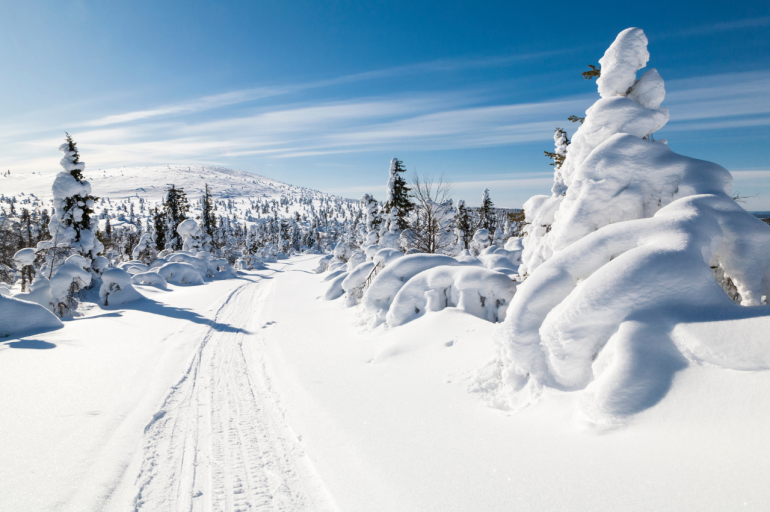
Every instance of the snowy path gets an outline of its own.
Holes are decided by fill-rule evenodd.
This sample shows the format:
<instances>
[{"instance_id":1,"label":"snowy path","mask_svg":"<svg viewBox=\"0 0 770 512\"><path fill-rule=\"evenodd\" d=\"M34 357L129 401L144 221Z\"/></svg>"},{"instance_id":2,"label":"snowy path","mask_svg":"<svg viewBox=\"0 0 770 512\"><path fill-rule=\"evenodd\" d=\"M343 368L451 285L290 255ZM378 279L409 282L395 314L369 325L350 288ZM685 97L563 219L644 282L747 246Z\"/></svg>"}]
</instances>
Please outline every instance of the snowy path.
<instances>
[{"instance_id":1,"label":"snowy path","mask_svg":"<svg viewBox=\"0 0 770 512\"><path fill-rule=\"evenodd\" d=\"M262 362L252 369L243 352L244 344L261 343L255 333L260 326L253 312L265 287L256 280L236 289L219 309L183 378L172 389L146 429L142 464L136 482L135 511L224 511L228 512L274 510L290 511L327 510L332 508L324 494L322 485L308 463L301 446L285 422L282 410L272 389Z\"/></svg>"}]
</instances>

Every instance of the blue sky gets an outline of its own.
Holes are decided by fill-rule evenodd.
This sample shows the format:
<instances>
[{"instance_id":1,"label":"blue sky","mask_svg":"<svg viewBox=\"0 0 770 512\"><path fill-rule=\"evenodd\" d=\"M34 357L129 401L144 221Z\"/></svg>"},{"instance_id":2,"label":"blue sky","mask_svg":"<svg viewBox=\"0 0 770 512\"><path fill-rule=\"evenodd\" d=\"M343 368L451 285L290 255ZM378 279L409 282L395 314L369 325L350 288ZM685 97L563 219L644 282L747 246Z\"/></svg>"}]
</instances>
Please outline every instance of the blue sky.
<instances>
[{"instance_id":1,"label":"blue sky","mask_svg":"<svg viewBox=\"0 0 770 512\"><path fill-rule=\"evenodd\" d=\"M650 63L666 79L671 122L657 134L679 153L720 163L735 174L734 190L750 197L748 209L770 209L770 2L676 2L607 7L607 2L339 2L53 1L4 2L0 24L0 59L3 77L0 98L0 168L21 172L56 169L60 156L57 149L65 129L75 137L89 168L175 163L214 164L251 171L284 181L350 197L369 192L382 199L390 157L402 158L409 170L446 176L454 182L454 197L477 205L486 186L498 206L518 207L532 194L549 192L552 172L542 151L551 148L553 128L577 129L565 118L582 112L598 98L594 81L584 81L579 73L598 60L619 31L630 26L643 27L649 39Z\"/></svg>"}]
</instances>

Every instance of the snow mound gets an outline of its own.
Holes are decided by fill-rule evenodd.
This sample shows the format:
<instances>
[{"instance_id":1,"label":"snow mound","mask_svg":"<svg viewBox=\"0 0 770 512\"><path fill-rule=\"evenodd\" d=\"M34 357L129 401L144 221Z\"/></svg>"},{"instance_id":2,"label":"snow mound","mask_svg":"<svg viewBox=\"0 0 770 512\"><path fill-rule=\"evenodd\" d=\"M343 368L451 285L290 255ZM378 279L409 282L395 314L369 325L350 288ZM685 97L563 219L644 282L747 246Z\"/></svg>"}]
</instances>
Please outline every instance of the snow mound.
<instances>
[{"instance_id":1,"label":"snow mound","mask_svg":"<svg viewBox=\"0 0 770 512\"><path fill-rule=\"evenodd\" d=\"M148 285L157 287L164 290L168 289L165 279L157 272L151 271L140 273L132 275L132 283L136 285Z\"/></svg>"},{"instance_id":2,"label":"snow mound","mask_svg":"<svg viewBox=\"0 0 770 512\"><path fill-rule=\"evenodd\" d=\"M397 293L387 314L387 322L389 326L395 327L421 317L427 312L440 311L448 307L454 307L473 315L495 323L504 320L506 311L515 292L516 283L504 274L477 267L440 266L421 272L409 280Z\"/></svg>"},{"instance_id":3,"label":"snow mound","mask_svg":"<svg viewBox=\"0 0 770 512\"><path fill-rule=\"evenodd\" d=\"M53 313L41 305L0 294L0 339L14 335L16 336L41 332L61 328L64 324Z\"/></svg>"},{"instance_id":4,"label":"snow mound","mask_svg":"<svg viewBox=\"0 0 770 512\"><path fill-rule=\"evenodd\" d=\"M184 262L176 261L167 263L158 268L157 273L163 277L168 282L179 284L194 285L200 285L204 284L204 279L198 269L194 266Z\"/></svg>"},{"instance_id":5,"label":"snow mound","mask_svg":"<svg viewBox=\"0 0 770 512\"><path fill-rule=\"evenodd\" d=\"M397 258L383 270L378 273L362 297L362 301L367 311L375 315L372 324L378 324L386 320L387 313L396 295L406 282L421 272L437 266L456 266L461 264L456 259L448 256L433 254L413 254Z\"/></svg>"},{"instance_id":6,"label":"snow mound","mask_svg":"<svg viewBox=\"0 0 770 512\"><path fill-rule=\"evenodd\" d=\"M116 268L111 268L104 271L101 276L102 282L99 293L101 304L105 306L114 306L137 300L144 298L132 285L132 276L126 271Z\"/></svg>"}]
</instances>

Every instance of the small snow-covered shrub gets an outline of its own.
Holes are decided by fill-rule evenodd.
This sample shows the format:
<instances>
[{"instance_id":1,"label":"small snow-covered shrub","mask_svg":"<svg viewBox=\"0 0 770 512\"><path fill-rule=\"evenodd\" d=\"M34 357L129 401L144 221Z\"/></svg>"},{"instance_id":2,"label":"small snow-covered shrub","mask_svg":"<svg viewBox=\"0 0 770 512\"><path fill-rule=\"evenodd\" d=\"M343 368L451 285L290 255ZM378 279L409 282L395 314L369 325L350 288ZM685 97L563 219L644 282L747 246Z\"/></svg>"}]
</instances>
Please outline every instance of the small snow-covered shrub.
<instances>
[{"instance_id":1,"label":"small snow-covered shrub","mask_svg":"<svg viewBox=\"0 0 770 512\"><path fill-rule=\"evenodd\" d=\"M341 286L346 293L347 305L352 306L358 303L363 293L363 288L365 282L372 272L375 266L374 262L368 261L364 261L354 268L352 271L348 272L346 278L342 281Z\"/></svg>"},{"instance_id":2,"label":"small snow-covered shrub","mask_svg":"<svg viewBox=\"0 0 770 512\"><path fill-rule=\"evenodd\" d=\"M491 243L489 236L489 231L486 229L480 229L475 232L472 240L470 245L472 250L476 255L491 245Z\"/></svg>"},{"instance_id":3,"label":"small snow-covered shrub","mask_svg":"<svg viewBox=\"0 0 770 512\"><path fill-rule=\"evenodd\" d=\"M187 219L179 224L177 227L177 233L183 238L183 250L195 252L199 251L203 246L203 235L196 221L192 219Z\"/></svg>"},{"instance_id":4,"label":"small snow-covered shrub","mask_svg":"<svg viewBox=\"0 0 770 512\"><path fill-rule=\"evenodd\" d=\"M54 315L50 310L38 304L6 296L0 293L0 339L9 336L57 329L63 326L61 320Z\"/></svg>"},{"instance_id":5,"label":"small snow-covered shrub","mask_svg":"<svg viewBox=\"0 0 770 512\"><path fill-rule=\"evenodd\" d=\"M29 302L33 302L45 307L53 312L53 298L51 292L50 281L39 272L30 286L30 291L27 293L19 293L15 295L15 298Z\"/></svg>"},{"instance_id":6,"label":"small snow-covered shrub","mask_svg":"<svg viewBox=\"0 0 770 512\"><path fill-rule=\"evenodd\" d=\"M317 273L322 273L328 270L331 262L334 256L330 254L331 255L326 255L319 259L318 266L315 271Z\"/></svg>"},{"instance_id":7,"label":"small snow-covered shrub","mask_svg":"<svg viewBox=\"0 0 770 512\"><path fill-rule=\"evenodd\" d=\"M384 268L391 263L399 258L403 257L404 253L399 250L391 248L382 248L377 251L373 257L373 261L380 269Z\"/></svg>"},{"instance_id":8,"label":"small snow-covered shrub","mask_svg":"<svg viewBox=\"0 0 770 512\"><path fill-rule=\"evenodd\" d=\"M325 300L334 300L342 296L345 292L342 286L343 281L347 277L348 273L343 271L339 271L335 278L330 279L329 285L324 293L323 298Z\"/></svg>"},{"instance_id":9,"label":"small snow-covered shrub","mask_svg":"<svg viewBox=\"0 0 770 512\"><path fill-rule=\"evenodd\" d=\"M178 284L195 285L200 285L204 284L204 279L199 270L194 266L188 263L176 261L167 263L157 269L157 273L163 277L166 281Z\"/></svg>"},{"instance_id":10,"label":"small snow-covered shrub","mask_svg":"<svg viewBox=\"0 0 770 512\"><path fill-rule=\"evenodd\" d=\"M448 256L433 254L415 254L404 256L395 260L376 276L364 294L362 300L366 310L375 315L373 321L373 327L384 321L388 310L397 293L406 282L416 275L430 268L444 265L449 266L456 266L461 264L455 259Z\"/></svg>"},{"instance_id":11,"label":"small snow-covered shrub","mask_svg":"<svg viewBox=\"0 0 770 512\"><path fill-rule=\"evenodd\" d=\"M447 307L454 307L491 322L499 322L504 320L506 311L516 290L516 283L504 274L477 267L438 266L420 273L408 281L400 290L395 297L387 315L387 323L391 326L399 326L422 316L428 311L434 312L442 310Z\"/></svg>"},{"instance_id":12,"label":"small snow-covered shrub","mask_svg":"<svg viewBox=\"0 0 770 512\"><path fill-rule=\"evenodd\" d=\"M52 306L55 313L62 317L71 314L77 307L78 302L75 294L90 284L92 277L91 273L87 270L88 266L88 261L83 257L79 255L72 255L56 271L50 281L50 291L52 298Z\"/></svg>"},{"instance_id":13,"label":"small snow-covered shrub","mask_svg":"<svg viewBox=\"0 0 770 512\"><path fill-rule=\"evenodd\" d=\"M168 262L181 262L189 264L195 267L203 277L211 275L209 263L187 252L177 251L165 257Z\"/></svg>"},{"instance_id":14,"label":"small snow-covered shrub","mask_svg":"<svg viewBox=\"0 0 770 512\"><path fill-rule=\"evenodd\" d=\"M168 289L166 281L158 272L148 271L149 272L140 273L133 275L131 279L133 284L138 285L148 285L157 287L164 290Z\"/></svg>"},{"instance_id":15,"label":"small snow-covered shrub","mask_svg":"<svg viewBox=\"0 0 770 512\"><path fill-rule=\"evenodd\" d=\"M141 299L144 297L132 286L132 276L127 272L117 268L111 268L104 271L101 276L102 282L99 293L101 304L105 306L114 306Z\"/></svg>"},{"instance_id":16,"label":"small snow-covered shrub","mask_svg":"<svg viewBox=\"0 0 770 512\"><path fill-rule=\"evenodd\" d=\"M362 263L367 261L367 256L361 251L354 251L350 256L347 262L346 271L350 272Z\"/></svg>"}]
</instances>

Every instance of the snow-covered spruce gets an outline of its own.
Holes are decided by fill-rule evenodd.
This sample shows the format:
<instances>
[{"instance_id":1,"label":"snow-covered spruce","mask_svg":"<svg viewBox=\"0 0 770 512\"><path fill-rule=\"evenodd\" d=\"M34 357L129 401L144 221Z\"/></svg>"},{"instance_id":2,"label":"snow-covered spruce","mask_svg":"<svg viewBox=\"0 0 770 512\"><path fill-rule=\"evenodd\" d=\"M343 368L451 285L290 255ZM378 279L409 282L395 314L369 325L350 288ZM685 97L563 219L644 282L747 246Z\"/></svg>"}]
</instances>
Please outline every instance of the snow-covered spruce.
<instances>
[{"instance_id":1,"label":"snow-covered spruce","mask_svg":"<svg viewBox=\"0 0 770 512\"><path fill-rule=\"evenodd\" d=\"M103 246L96 238L91 227L91 217L93 210L95 197L91 193L91 184L85 180L82 173L85 168L85 163L81 161L75 142L67 134L67 141L58 148L65 154L60 163L65 170L55 177L52 189L54 213L51 218L48 229L53 238L49 241L38 245L39 250L51 251L59 247L66 247L75 253L90 259L94 258L103 250ZM55 265L56 261L52 261L48 264Z\"/></svg>"},{"instance_id":2,"label":"snow-covered spruce","mask_svg":"<svg viewBox=\"0 0 770 512\"><path fill-rule=\"evenodd\" d=\"M556 172L552 197L536 196L526 203L529 236L524 238L523 266L530 275L518 288L499 333L501 381L494 400L515 408L536 401L544 386L581 392L581 413L594 422L613 423L656 404L667 392L675 373L690 362L705 360L727 367L741 366L718 354L742 352L723 350L727 343L743 347L740 365L754 369L770 368L767 352L742 339L719 340L707 337L684 344L671 334L677 324L718 319L734 319L770 315L768 308L746 308L766 303L770 290L770 229L730 199L731 175L720 166L676 154L665 145L645 139L667 121L669 112L659 107L665 93L661 77L652 69L636 82L635 71L645 65L649 57L643 32L636 28L623 30L603 58L599 89L602 96L587 112L586 121L575 134L564 164ZM732 298L715 278L715 270L724 285L729 281Z\"/></svg>"}]
</instances>

